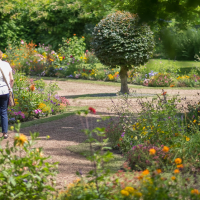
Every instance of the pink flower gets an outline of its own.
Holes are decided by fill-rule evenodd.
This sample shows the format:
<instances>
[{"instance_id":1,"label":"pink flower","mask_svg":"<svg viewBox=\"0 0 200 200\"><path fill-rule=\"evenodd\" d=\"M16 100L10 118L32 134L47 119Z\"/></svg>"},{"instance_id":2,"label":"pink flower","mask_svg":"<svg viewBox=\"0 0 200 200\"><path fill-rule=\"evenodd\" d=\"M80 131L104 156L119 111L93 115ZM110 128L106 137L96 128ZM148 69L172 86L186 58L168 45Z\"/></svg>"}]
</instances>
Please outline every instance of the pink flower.
<instances>
[{"instance_id":1,"label":"pink flower","mask_svg":"<svg viewBox=\"0 0 200 200\"><path fill-rule=\"evenodd\" d=\"M21 44L24 44L24 42L25 41L21 40Z\"/></svg>"}]
</instances>

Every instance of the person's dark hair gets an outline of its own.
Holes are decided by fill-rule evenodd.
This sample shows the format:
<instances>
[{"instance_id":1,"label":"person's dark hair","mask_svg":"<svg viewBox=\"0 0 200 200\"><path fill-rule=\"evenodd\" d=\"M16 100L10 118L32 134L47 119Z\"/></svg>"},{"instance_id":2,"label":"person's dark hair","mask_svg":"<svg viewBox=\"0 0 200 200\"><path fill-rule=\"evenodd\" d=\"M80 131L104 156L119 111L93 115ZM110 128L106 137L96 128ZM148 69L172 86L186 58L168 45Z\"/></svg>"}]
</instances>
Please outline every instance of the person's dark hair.
<instances>
[{"instance_id":1,"label":"person's dark hair","mask_svg":"<svg viewBox=\"0 0 200 200\"><path fill-rule=\"evenodd\" d=\"M3 55L3 53L0 49L0 59L2 59Z\"/></svg>"}]
</instances>

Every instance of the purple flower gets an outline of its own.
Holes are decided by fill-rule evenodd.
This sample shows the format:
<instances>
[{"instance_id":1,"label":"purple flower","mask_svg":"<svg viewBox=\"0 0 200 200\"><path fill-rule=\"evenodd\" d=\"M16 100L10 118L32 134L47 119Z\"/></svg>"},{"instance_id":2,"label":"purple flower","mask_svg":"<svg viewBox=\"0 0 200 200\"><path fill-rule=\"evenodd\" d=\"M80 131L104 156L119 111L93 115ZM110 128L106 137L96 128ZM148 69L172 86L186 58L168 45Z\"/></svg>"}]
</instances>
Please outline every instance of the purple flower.
<instances>
[{"instance_id":1,"label":"purple flower","mask_svg":"<svg viewBox=\"0 0 200 200\"><path fill-rule=\"evenodd\" d=\"M121 137L124 137L125 133L124 131L121 135Z\"/></svg>"},{"instance_id":2,"label":"purple flower","mask_svg":"<svg viewBox=\"0 0 200 200\"><path fill-rule=\"evenodd\" d=\"M54 112L53 108L52 110L51 108L52 114Z\"/></svg>"}]
</instances>

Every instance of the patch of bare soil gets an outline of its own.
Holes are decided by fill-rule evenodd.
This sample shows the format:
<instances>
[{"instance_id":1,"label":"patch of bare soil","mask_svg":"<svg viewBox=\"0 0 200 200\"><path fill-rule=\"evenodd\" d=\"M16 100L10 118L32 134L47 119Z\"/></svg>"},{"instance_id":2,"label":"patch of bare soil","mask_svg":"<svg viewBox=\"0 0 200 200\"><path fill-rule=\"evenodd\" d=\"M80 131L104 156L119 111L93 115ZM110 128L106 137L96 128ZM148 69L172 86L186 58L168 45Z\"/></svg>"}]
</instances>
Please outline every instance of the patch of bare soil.
<instances>
[{"instance_id":1,"label":"patch of bare soil","mask_svg":"<svg viewBox=\"0 0 200 200\"><path fill-rule=\"evenodd\" d=\"M29 137L29 131L34 132L39 131L40 135L37 146L43 147L45 155L50 155L51 159L48 161L55 162L59 162L59 173L57 176L57 183L59 188L61 188L67 184L73 181L76 177L76 171L80 171L84 174L88 172L92 167L89 161L87 161L84 157L74 153L67 150L66 147L70 145L77 145L80 143L85 141L86 137L82 131L83 127L81 123L80 116L74 115L62 119L29 127L21 129L21 133L23 133ZM117 93L121 89L118 87L97 85L93 84L79 83L67 81L57 81L57 83L61 89L58 92L59 95L64 96L72 96L92 94ZM97 123L97 119L100 118L100 115L108 115L110 111L112 104L111 100L108 98L102 99L83 99L74 101L73 98L69 100L72 106L91 106L95 108L98 114L94 115L90 114L88 118L90 126L90 128L105 126L106 122ZM197 94L197 90L174 90L166 89L167 93L173 95L179 94L183 97L196 100L195 94ZM134 89L136 93L151 94L160 94L162 90L154 89L150 89ZM133 98L133 104L134 110L138 108L137 102ZM11 133L10 136L9 141L13 140L14 133ZM46 139L46 135L50 135L50 139ZM2 141L5 145L6 140ZM48 83L51 81L45 81ZM116 99L112 100L116 102Z\"/></svg>"}]
</instances>

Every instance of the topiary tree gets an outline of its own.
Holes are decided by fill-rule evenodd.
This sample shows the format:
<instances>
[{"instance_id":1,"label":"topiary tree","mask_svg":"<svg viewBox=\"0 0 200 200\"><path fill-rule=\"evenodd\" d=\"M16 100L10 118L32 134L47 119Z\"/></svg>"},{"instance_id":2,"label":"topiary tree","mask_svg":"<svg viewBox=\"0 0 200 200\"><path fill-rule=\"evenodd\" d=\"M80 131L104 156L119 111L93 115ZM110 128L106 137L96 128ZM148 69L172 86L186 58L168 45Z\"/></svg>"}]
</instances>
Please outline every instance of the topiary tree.
<instances>
[{"instance_id":1,"label":"topiary tree","mask_svg":"<svg viewBox=\"0 0 200 200\"><path fill-rule=\"evenodd\" d=\"M118 66L122 67L119 74L121 79L121 93L129 93L127 82L127 74L128 70L132 67L138 66L147 62L150 58L153 53L154 43L153 37L153 33L150 29L150 27L145 24L139 24L139 18L137 14L133 14L126 12L117 11L103 19L95 26L93 34L92 48L95 50L95 54L102 64L109 66L112 68Z\"/></svg>"}]
</instances>

